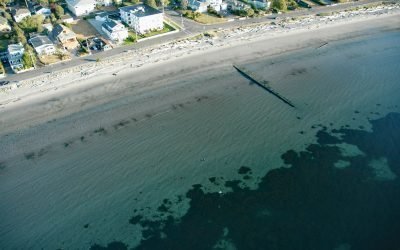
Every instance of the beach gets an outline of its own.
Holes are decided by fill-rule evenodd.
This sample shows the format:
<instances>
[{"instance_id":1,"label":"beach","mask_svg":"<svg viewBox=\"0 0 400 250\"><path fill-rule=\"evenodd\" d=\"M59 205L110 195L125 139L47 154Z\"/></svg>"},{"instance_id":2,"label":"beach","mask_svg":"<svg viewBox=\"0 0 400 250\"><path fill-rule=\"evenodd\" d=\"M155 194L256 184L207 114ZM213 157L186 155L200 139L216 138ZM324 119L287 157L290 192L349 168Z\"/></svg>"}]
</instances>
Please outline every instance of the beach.
<instances>
[{"instance_id":1,"label":"beach","mask_svg":"<svg viewBox=\"0 0 400 250\"><path fill-rule=\"evenodd\" d=\"M323 25L311 22L309 27L297 28L295 20L285 20L279 27L271 26L244 27L238 31L215 31L216 36L182 41L141 51L128 51L118 59L97 62L21 82L18 88L0 93L0 176L1 212L0 240L4 249L18 249L28 245L33 249L87 249L94 244L106 245L110 242L120 241L132 247L140 244L142 227L128 222L137 211L151 219L164 199L181 200L173 209L176 217L182 216L188 209L189 203L182 195L194 185L201 183L207 192L231 192L232 188L221 186L207 185L209 178L221 176L226 180L237 178L239 166L251 166L253 179L245 183L254 190L264 174L285 164L281 156L289 149L299 151L318 140L313 129L328 126L338 129L342 127L372 129L370 119L378 119L390 112L399 112L398 99L399 87L395 82L398 64L393 63L399 47L393 46L399 27L399 10L397 6L388 13L354 16L336 22L327 20ZM289 107L253 84L234 69L233 64L246 67L295 104L295 108ZM379 67L380 72L391 72L385 75L368 74L369 69ZM342 144L343 151L358 152ZM382 35L394 33L386 39L379 39ZM378 59L380 54L384 54L387 61ZM368 56L368 63L363 64L363 56ZM323 72L330 72L329 78Z\"/></svg>"}]
</instances>

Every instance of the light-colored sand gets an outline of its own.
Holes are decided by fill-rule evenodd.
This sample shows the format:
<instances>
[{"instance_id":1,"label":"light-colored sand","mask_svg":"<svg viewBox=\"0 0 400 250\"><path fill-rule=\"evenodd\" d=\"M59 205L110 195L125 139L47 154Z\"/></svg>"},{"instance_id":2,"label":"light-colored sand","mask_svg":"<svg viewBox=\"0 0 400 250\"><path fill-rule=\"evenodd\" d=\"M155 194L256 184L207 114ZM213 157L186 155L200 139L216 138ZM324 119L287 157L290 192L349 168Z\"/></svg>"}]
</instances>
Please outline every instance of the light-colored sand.
<instances>
[{"instance_id":1,"label":"light-colored sand","mask_svg":"<svg viewBox=\"0 0 400 250\"><path fill-rule=\"evenodd\" d=\"M233 71L232 63L241 63L306 47L317 48L326 43L354 36L365 35L387 29L398 28L400 4L396 6L387 13L378 15L374 12L368 12L355 16L351 14L346 18L341 17L336 21L316 26L312 21L310 26L293 29L278 28L268 25L261 25L239 29L234 31L220 31L216 33L219 38L213 39L205 38L191 41L187 40L176 42L171 50L171 44L161 46L143 51L129 52L116 59L86 65L22 82L20 88L0 94L0 136L12 132L22 132L27 128L46 123L84 110L101 114L112 109L113 105L123 105L123 99L135 100L134 111L138 116L150 113L167 112L170 106L191 97L204 94L204 89L190 86L190 81L210 70L210 79L219 74L217 68L225 72ZM3 159L24 152L38 149L36 145L49 145L101 127L109 126L132 114L132 107L127 113L119 112L107 117L100 116L95 119L80 119L84 121L72 129L67 129L61 134L48 132L46 138L37 138L38 142L34 144L23 142L10 145L1 149ZM122 100L109 105L100 105L117 99ZM177 89L186 89L186 94L182 93L177 94ZM286 25L290 25L291 21L285 21ZM305 23L310 17L305 17Z\"/></svg>"},{"instance_id":2,"label":"light-colored sand","mask_svg":"<svg viewBox=\"0 0 400 250\"><path fill-rule=\"evenodd\" d=\"M4 89L0 94L0 135L50 121L86 109L92 108L120 97L129 95L146 99L150 90L163 89L168 92L169 84L185 78L189 79L195 76L197 72L204 72L211 68L220 67L224 70L232 63L237 63L311 46L318 47L330 41L373 32L379 30L397 27L400 10L400 4L379 6L371 9L365 9L336 13L326 17L305 16L294 20L281 20L275 25L264 24L233 29L216 31L214 38L203 37L174 42L138 51L131 51L97 63L92 63L20 82L17 89ZM163 105L164 96L160 95L158 103L147 105L141 113Z\"/></svg>"}]
</instances>

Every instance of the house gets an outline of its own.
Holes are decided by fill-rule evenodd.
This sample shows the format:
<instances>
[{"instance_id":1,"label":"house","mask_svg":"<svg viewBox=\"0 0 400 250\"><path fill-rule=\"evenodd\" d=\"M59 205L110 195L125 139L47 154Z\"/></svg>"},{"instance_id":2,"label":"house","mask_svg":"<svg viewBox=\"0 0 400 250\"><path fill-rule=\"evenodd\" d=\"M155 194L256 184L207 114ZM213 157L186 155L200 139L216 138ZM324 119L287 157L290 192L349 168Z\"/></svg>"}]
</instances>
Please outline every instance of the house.
<instances>
[{"instance_id":1,"label":"house","mask_svg":"<svg viewBox=\"0 0 400 250\"><path fill-rule=\"evenodd\" d=\"M78 16L87 15L95 10L96 4L96 0L66 0L67 6L70 11L76 16Z\"/></svg>"},{"instance_id":2,"label":"house","mask_svg":"<svg viewBox=\"0 0 400 250\"><path fill-rule=\"evenodd\" d=\"M113 41L117 43L120 43L124 41L128 36L128 29L121 23L111 19L109 19L102 24L102 29L111 41Z\"/></svg>"},{"instance_id":3,"label":"house","mask_svg":"<svg viewBox=\"0 0 400 250\"><path fill-rule=\"evenodd\" d=\"M96 0L97 5L106 6L111 6L113 4L113 0Z\"/></svg>"},{"instance_id":4,"label":"house","mask_svg":"<svg viewBox=\"0 0 400 250\"><path fill-rule=\"evenodd\" d=\"M64 15L63 14L60 18L63 23L73 23L74 21L73 17L71 15L67 14Z\"/></svg>"},{"instance_id":5,"label":"house","mask_svg":"<svg viewBox=\"0 0 400 250\"><path fill-rule=\"evenodd\" d=\"M41 6L42 5L37 5L33 6L32 10L33 10L32 12L36 15L42 15L46 17L50 16L51 14L51 10L49 8Z\"/></svg>"},{"instance_id":6,"label":"house","mask_svg":"<svg viewBox=\"0 0 400 250\"><path fill-rule=\"evenodd\" d=\"M18 9L13 9L11 12L12 15L15 21L18 22L22 21L25 18L31 16L31 14L29 10L25 8L22 8Z\"/></svg>"},{"instance_id":7,"label":"house","mask_svg":"<svg viewBox=\"0 0 400 250\"><path fill-rule=\"evenodd\" d=\"M207 11L209 4L209 3L205 1L191 0L190 0L188 6L193 10L197 12L203 13L207 12Z\"/></svg>"},{"instance_id":8,"label":"house","mask_svg":"<svg viewBox=\"0 0 400 250\"><path fill-rule=\"evenodd\" d=\"M164 28L163 19L163 13L158 10L147 5L141 4L136 5L128 6L119 8L122 21L126 23L130 27L131 27L137 32L143 34L148 32L152 30L159 30Z\"/></svg>"},{"instance_id":9,"label":"house","mask_svg":"<svg viewBox=\"0 0 400 250\"><path fill-rule=\"evenodd\" d=\"M11 26L9 24L7 19L3 17L0 16L0 31L3 32L10 32L11 30Z\"/></svg>"},{"instance_id":10,"label":"house","mask_svg":"<svg viewBox=\"0 0 400 250\"><path fill-rule=\"evenodd\" d=\"M195 11L197 12L204 13L208 11L208 7L210 7L214 9L215 11L219 12L227 9L227 4L225 3L221 0L190 0L189 3L189 7Z\"/></svg>"},{"instance_id":11,"label":"house","mask_svg":"<svg viewBox=\"0 0 400 250\"><path fill-rule=\"evenodd\" d=\"M109 13L107 12L98 12L100 13L96 13L95 20L99 21L104 22L108 19Z\"/></svg>"},{"instance_id":12,"label":"house","mask_svg":"<svg viewBox=\"0 0 400 250\"><path fill-rule=\"evenodd\" d=\"M53 25L50 23L45 23L47 24L42 24L42 26L47 33L45 34L49 34L53 29Z\"/></svg>"},{"instance_id":13,"label":"house","mask_svg":"<svg viewBox=\"0 0 400 250\"><path fill-rule=\"evenodd\" d=\"M51 37L62 45L65 49L70 50L79 47L79 43L77 40L76 35L73 31L63 25L59 24L55 26L51 32Z\"/></svg>"},{"instance_id":14,"label":"house","mask_svg":"<svg viewBox=\"0 0 400 250\"><path fill-rule=\"evenodd\" d=\"M7 58L11 67L11 69L15 72L17 72L23 69L24 67L22 58L25 50L21 42L18 44L10 44L8 45L7 54Z\"/></svg>"},{"instance_id":15,"label":"house","mask_svg":"<svg viewBox=\"0 0 400 250\"><path fill-rule=\"evenodd\" d=\"M228 3L228 8L232 11L243 11L247 10L251 8L251 6L247 4L234 0L229 2Z\"/></svg>"},{"instance_id":16,"label":"house","mask_svg":"<svg viewBox=\"0 0 400 250\"><path fill-rule=\"evenodd\" d=\"M271 2L270 2L266 0L252 0L248 2L256 7L256 8L261 9L269 9L270 7Z\"/></svg>"},{"instance_id":17,"label":"house","mask_svg":"<svg viewBox=\"0 0 400 250\"><path fill-rule=\"evenodd\" d=\"M56 51L56 49L54 45L47 36L41 35L37 35L28 40L30 41L29 42L33 47L38 55L50 55L55 53Z\"/></svg>"}]
</instances>

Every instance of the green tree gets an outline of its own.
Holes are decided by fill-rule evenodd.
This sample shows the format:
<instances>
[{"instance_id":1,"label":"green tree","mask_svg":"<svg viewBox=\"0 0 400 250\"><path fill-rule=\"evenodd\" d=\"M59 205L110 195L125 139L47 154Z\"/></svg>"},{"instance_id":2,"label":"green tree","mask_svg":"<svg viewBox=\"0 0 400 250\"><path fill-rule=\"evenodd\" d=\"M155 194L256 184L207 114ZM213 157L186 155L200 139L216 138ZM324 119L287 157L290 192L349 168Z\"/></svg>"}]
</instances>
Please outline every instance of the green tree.
<instances>
[{"instance_id":1,"label":"green tree","mask_svg":"<svg viewBox=\"0 0 400 250\"><path fill-rule=\"evenodd\" d=\"M54 12L55 10L55 16L58 18L62 18L60 17L64 15L64 9L63 7L59 5L55 5Z\"/></svg>"},{"instance_id":2,"label":"green tree","mask_svg":"<svg viewBox=\"0 0 400 250\"><path fill-rule=\"evenodd\" d=\"M4 17L10 22L13 22L12 16L7 12L2 12L4 13Z\"/></svg>"},{"instance_id":3,"label":"green tree","mask_svg":"<svg viewBox=\"0 0 400 250\"><path fill-rule=\"evenodd\" d=\"M164 6L165 7L169 5L170 4L170 0L156 0L157 4L157 6Z\"/></svg>"},{"instance_id":4,"label":"green tree","mask_svg":"<svg viewBox=\"0 0 400 250\"><path fill-rule=\"evenodd\" d=\"M285 0L273 0L272 3L272 8L278 9L279 10L286 11L287 9L287 5Z\"/></svg>"},{"instance_id":5,"label":"green tree","mask_svg":"<svg viewBox=\"0 0 400 250\"><path fill-rule=\"evenodd\" d=\"M24 32L16 23L13 23L13 28L15 36L15 37L14 41L15 40L22 43L22 44L26 44L27 42Z\"/></svg>"},{"instance_id":6,"label":"green tree","mask_svg":"<svg viewBox=\"0 0 400 250\"><path fill-rule=\"evenodd\" d=\"M250 8L246 10L246 16L253 16L255 12L254 11L252 8Z\"/></svg>"},{"instance_id":7,"label":"green tree","mask_svg":"<svg viewBox=\"0 0 400 250\"><path fill-rule=\"evenodd\" d=\"M151 7L156 8L157 8L157 5L155 0L144 0L144 4L145 4Z\"/></svg>"},{"instance_id":8,"label":"green tree","mask_svg":"<svg viewBox=\"0 0 400 250\"><path fill-rule=\"evenodd\" d=\"M6 5L8 1L6 0L0 0L0 6L4 8L6 8Z\"/></svg>"},{"instance_id":9,"label":"green tree","mask_svg":"<svg viewBox=\"0 0 400 250\"><path fill-rule=\"evenodd\" d=\"M130 0L130 2L134 4L137 4L141 1L139 0Z\"/></svg>"},{"instance_id":10,"label":"green tree","mask_svg":"<svg viewBox=\"0 0 400 250\"><path fill-rule=\"evenodd\" d=\"M57 19L54 14L53 12L50 16L51 23L55 24L57 20Z\"/></svg>"},{"instance_id":11,"label":"green tree","mask_svg":"<svg viewBox=\"0 0 400 250\"><path fill-rule=\"evenodd\" d=\"M34 66L34 62L33 55L28 52L25 52L22 57L22 61L25 69L28 69L33 67Z\"/></svg>"}]
</instances>

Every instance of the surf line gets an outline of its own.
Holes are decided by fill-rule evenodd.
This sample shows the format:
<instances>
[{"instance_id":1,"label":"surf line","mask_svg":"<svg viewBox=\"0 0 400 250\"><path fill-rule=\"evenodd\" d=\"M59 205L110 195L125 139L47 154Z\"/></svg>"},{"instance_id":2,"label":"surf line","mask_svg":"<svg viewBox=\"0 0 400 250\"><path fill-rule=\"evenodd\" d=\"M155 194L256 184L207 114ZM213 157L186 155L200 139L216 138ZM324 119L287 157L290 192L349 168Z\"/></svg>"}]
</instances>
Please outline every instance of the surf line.
<instances>
[{"instance_id":1,"label":"surf line","mask_svg":"<svg viewBox=\"0 0 400 250\"><path fill-rule=\"evenodd\" d=\"M240 73L244 76L249 79L255 83L259 86L266 90L288 105L294 108L295 108L294 104L289 100L281 95L270 87L267 82L263 81L259 81L248 71L236 65L233 65L234 68Z\"/></svg>"}]
</instances>

